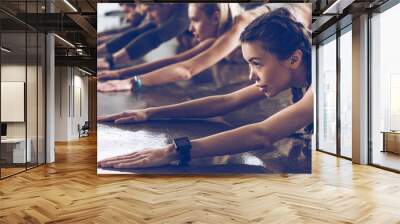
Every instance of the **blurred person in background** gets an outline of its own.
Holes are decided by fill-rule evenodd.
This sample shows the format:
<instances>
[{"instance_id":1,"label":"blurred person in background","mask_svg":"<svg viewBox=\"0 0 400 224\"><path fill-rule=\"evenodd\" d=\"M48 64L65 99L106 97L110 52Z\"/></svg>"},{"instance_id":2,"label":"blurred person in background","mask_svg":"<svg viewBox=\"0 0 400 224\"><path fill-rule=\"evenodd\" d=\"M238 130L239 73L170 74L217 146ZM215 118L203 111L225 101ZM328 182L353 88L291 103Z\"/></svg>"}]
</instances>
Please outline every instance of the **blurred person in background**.
<instances>
[{"instance_id":1,"label":"blurred person in background","mask_svg":"<svg viewBox=\"0 0 400 224\"><path fill-rule=\"evenodd\" d=\"M121 19L121 24L123 24L123 26L118 28L111 29L101 32L97 34L97 45L100 45L114 38L118 35L122 35L127 32L131 31L136 28L143 22L144 22L146 15L146 11L140 10L139 11L139 7L140 3L120 3L121 8L122 10L123 16Z\"/></svg>"},{"instance_id":2,"label":"blurred person in background","mask_svg":"<svg viewBox=\"0 0 400 224\"><path fill-rule=\"evenodd\" d=\"M171 3L155 4L157 3L141 3L139 6L139 12L142 12L146 11L148 22L142 25L136 29L123 35L119 35L112 40L100 45L97 50L100 57L97 62L97 66L98 70L109 69L114 69L129 63L136 59L140 58L152 50L157 48L163 43L170 40L186 31L188 27L189 23L187 15L187 4Z\"/></svg>"}]
</instances>

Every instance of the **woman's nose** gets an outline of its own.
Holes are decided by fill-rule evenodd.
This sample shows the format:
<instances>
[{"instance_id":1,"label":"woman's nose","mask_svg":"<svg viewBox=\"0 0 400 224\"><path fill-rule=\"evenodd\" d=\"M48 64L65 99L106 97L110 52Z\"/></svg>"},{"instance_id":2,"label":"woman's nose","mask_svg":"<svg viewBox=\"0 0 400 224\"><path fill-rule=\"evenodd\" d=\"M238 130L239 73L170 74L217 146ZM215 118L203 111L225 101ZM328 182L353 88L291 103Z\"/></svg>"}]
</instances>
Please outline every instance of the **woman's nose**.
<instances>
[{"instance_id":1,"label":"woman's nose","mask_svg":"<svg viewBox=\"0 0 400 224\"><path fill-rule=\"evenodd\" d=\"M189 28L188 27L189 32L193 33L194 29L192 23L190 23Z\"/></svg>"},{"instance_id":2,"label":"woman's nose","mask_svg":"<svg viewBox=\"0 0 400 224\"><path fill-rule=\"evenodd\" d=\"M257 75L251 70L249 76L249 80L254 81L258 81L259 79Z\"/></svg>"}]
</instances>

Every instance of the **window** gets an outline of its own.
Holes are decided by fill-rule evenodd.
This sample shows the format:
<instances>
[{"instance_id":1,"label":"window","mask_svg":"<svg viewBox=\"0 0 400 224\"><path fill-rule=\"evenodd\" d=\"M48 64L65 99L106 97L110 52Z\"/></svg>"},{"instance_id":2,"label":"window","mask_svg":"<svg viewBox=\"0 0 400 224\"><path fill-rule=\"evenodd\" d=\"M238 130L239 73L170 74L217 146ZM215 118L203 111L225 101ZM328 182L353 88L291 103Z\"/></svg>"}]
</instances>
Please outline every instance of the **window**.
<instances>
[{"instance_id":1,"label":"window","mask_svg":"<svg viewBox=\"0 0 400 224\"><path fill-rule=\"evenodd\" d=\"M342 31L340 38L340 154L345 157L352 158L352 36L351 25Z\"/></svg>"},{"instance_id":2,"label":"window","mask_svg":"<svg viewBox=\"0 0 400 224\"><path fill-rule=\"evenodd\" d=\"M320 44L318 50L318 120L318 144L317 146L320 150L332 153L336 153L336 75L336 36L333 36L324 43Z\"/></svg>"},{"instance_id":3,"label":"window","mask_svg":"<svg viewBox=\"0 0 400 224\"><path fill-rule=\"evenodd\" d=\"M399 4L381 13L374 14L371 20L371 73L370 84L371 88L370 107L370 137L372 142L371 155L370 153L372 165L373 164L397 170L400 170L400 150L396 153L387 150L385 145L384 132L388 132L400 129L400 102L399 98L400 94L400 66L398 60L398 52L400 52L400 45L397 43L400 38L400 33L393 27L397 27L400 20L400 6ZM396 143L395 148L400 149L400 144L393 141L389 144ZM400 139L400 135L396 138ZM391 138L396 139L392 136Z\"/></svg>"}]
</instances>

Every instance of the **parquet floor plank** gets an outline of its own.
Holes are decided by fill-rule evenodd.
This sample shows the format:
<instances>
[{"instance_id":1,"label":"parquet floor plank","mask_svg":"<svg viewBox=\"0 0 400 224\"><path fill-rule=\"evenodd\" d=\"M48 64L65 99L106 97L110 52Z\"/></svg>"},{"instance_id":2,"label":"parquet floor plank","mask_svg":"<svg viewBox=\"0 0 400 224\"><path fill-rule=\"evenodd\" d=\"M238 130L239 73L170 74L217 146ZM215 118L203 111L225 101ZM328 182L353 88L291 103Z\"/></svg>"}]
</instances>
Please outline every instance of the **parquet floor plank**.
<instances>
[{"instance_id":1,"label":"parquet floor plank","mask_svg":"<svg viewBox=\"0 0 400 224\"><path fill-rule=\"evenodd\" d=\"M219 177L215 176L181 176L121 175L97 176L96 171L96 138L92 136L66 144L56 144L56 163L42 166L0 181L0 223L119 223L260 223L400 223L400 175L368 166L355 165L348 161L318 152L313 152L313 175L236 175Z\"/></svg>"}]
</instances>

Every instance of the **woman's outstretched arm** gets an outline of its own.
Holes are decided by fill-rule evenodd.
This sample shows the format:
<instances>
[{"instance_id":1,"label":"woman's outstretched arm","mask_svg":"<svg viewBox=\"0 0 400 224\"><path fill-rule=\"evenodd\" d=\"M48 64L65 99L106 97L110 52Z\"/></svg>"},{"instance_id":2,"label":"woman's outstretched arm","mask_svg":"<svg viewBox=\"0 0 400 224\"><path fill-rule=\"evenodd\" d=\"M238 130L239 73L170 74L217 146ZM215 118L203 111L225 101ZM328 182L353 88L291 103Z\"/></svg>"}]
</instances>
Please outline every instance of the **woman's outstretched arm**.
<instances>
[{"instance_id":1,"label":"woman's outstretched arm","mask_svg":"<svg viewBox=\"0 0 400 224\"><path fill-rule=\"evenodd\" d=\"M239 153L268 147L275 142L287 136L305 126L313 122L313 91L310 89L300 101L282 110L264 121L217 134L192 141L192 148L191 152L192 158L196 158L223 155ZM168 145L160 149L150 149L99 161L98 166L103 167L128 168L139 168L165 165L178 159L178 156L173 145Z\"/></svg>"},{"instance_id":2,"label":"woman's outstretched arm","mask_svg":"<svg viewBox=\"0 0 400 224\"><path fill-rule=\"evenodd\" d=\"M111 115L101 116L97 117L99 122L106 121L113 121L117 123L126 123L143 122L150 119L165 118L205 118L219 116L244 107L249 104L264 98L266 96L254 85L249 86L231 93L223 95L210 96L181 103L157 107L153 107L140 110L127 111L122 113Z\"/></svg>"},{"instance_id":3,"label":"woman's outstretched arm","mask_svg":"<svg viewBox=\"0 0 400 224\"><path fill-rule=\"evenodd\" d=\"M99 72L97 76L98 80L103 81L117 79L125 79L139 74L148 73L152 71L169 65L187 60L191 58L200 53L208 48L214 43L215 39L214 38L210 38L203 41L191 49L174 56L156 61L138 65L116 70L112 70Z\"/></svg>"},{"instance_id":4,"label":"woman's outstretched arm","mask_svg":"<svg viewBox=\"0 0 400 224\"><path fill-rule=\"evenodd\" d=\"M192 141L193 148L192 153L193 158L239 153L260 148L267 147L279 140L304 127L313 122L313 93L310 89L305 95L302 100L286 108L261 122L241 127L233 130L210 136ZM242 139L242 141L238 141L238 139Z\"/></svg>"}]
</instances>

